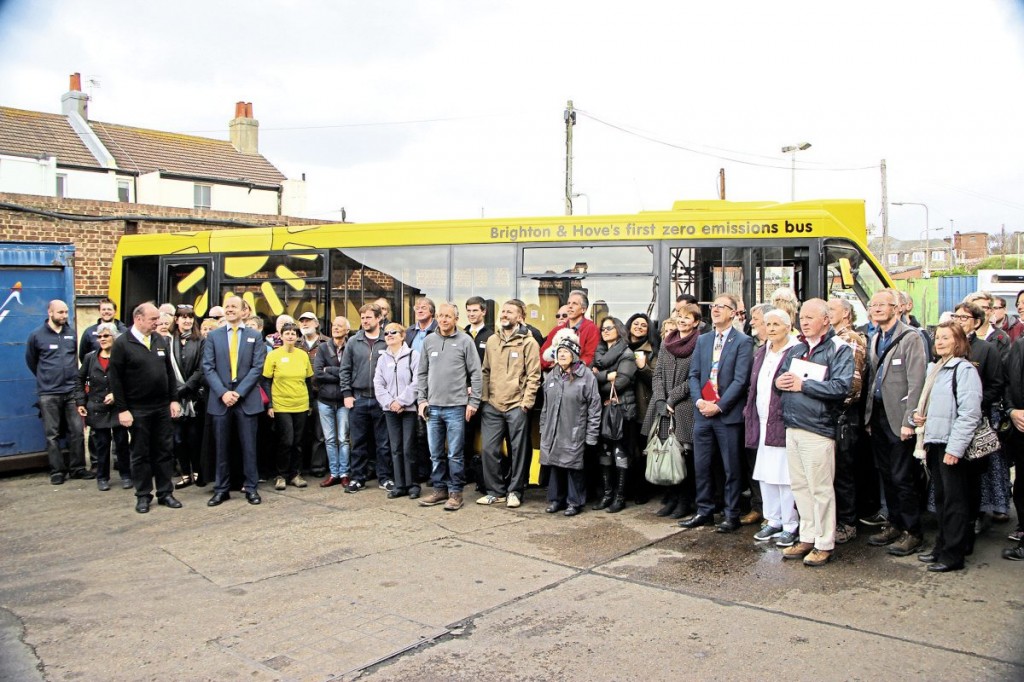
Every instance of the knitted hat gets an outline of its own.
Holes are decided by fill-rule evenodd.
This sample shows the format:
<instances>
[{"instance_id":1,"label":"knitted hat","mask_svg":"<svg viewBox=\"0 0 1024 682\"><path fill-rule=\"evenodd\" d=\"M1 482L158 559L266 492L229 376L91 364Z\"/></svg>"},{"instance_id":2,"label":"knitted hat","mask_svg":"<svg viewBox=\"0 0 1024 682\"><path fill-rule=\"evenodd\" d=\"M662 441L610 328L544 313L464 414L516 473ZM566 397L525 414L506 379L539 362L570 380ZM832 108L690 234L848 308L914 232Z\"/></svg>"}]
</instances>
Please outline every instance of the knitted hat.
<instances>
[{"instance_id":1,"label":"knitted hat","mask_svg":"<svg viewBox=\"0 0 1024 682\"><path fill-rule=\"evenodd\" d=\"M557 356L557 349L565 348L570 352L573 358L573 361L578 361L579 359L581 349L578 336L572 332L561 337L556 346L556 358Z\"/></svg>"}]
</instances>

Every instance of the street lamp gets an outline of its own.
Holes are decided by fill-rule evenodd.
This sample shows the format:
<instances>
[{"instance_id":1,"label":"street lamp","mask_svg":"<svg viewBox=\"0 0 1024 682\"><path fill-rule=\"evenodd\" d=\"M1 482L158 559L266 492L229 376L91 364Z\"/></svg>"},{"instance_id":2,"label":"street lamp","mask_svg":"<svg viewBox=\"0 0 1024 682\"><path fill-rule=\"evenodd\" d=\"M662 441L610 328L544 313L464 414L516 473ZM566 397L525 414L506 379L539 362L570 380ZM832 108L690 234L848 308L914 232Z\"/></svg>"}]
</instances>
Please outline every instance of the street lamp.
<instances>
[{"instance_id":1,"label":"street lamp","mask_svg":"<svg viewBox=\"0 0 1024 682\"><path fill-rule=\"evenodd\" d=\"M926 279L930 277L930 243L929 210L926 204L918 202L891 202L892 205L897 206L911 205L920 206L924 208L926 216L926 226L924 231L925 235L925 262L923 270L923 277Z\"/></svg>"},{"instance_id":2,"label":"street lamp","mask_svg":"<svg viewBox=\"0 0 1024 682\"><path fill-rule=\"evenodd\" d=\"M793 145L785 146L781 148L782 153L786 154L787 153L791 154L791 201L795 201L795 166L796 152L809 149L812 145L808 142L804 142Z\"/></svg>"}]
</instances>

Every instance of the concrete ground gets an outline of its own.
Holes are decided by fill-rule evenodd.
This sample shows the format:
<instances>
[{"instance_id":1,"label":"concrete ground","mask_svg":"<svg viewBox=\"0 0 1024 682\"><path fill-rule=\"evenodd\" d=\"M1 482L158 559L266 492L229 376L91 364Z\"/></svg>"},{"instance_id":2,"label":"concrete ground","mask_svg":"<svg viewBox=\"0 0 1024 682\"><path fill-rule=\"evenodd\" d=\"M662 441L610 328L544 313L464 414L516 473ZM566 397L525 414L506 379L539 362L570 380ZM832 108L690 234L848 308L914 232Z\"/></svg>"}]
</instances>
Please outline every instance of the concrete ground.
<instances>
[{"instance_id":1,"label":"concrete ground","mask_svg":"<svg viewBox=\"0 0 1024 682\"><path fill-rule=\"evenodd\" d=\"M377 489L344 495L339 487L263 491L264 504L254 508L238 493L220 507L208 508L209 488L180 490L181 511L154 505L148 516L134 513L132 491L99 492L90 480L51 486L43 474L0 479L0 680L426 680L503 679L526 680L845 679L1024 680L1024 565L999 558L1012 522L989 530L963 572L930 575L914 557L895 558L867 545L864 536L838 549L834 562L818 570L782 560L779 549L752 541L753 526L728 536L707 528L685 531L655 516L656 502L615 515L589 510L573 519L543 513L543 492L532 488L520 510L475 505L471 494L464 509L453 514L404 499L389 500Z\"/></svg>"}]
</instances>

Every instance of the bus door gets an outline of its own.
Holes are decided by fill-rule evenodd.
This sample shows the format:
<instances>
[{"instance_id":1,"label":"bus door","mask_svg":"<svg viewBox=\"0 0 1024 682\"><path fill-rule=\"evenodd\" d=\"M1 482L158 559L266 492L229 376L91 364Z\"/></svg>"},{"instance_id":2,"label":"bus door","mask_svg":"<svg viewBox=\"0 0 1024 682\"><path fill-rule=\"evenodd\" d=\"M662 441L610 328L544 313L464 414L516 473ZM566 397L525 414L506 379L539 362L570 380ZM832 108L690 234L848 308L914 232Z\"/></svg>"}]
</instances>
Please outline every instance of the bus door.
<instances>
[{"instance_id":1,"label":"bus door","mask_svg":"<svg viewBox=\"0 0 1024 682\"><path fill-rule=\"evenodd\" d=\"M811 251L810 244L788 243L781 245L767 245L763 242L748 242L730 241L727 245L687 242L668 243L666 250L670 309L679 295L686 294L694 296L702 307L706 320L709 312L707 308L717 295L727 292L740 297L747 308L769 300L776 290L783 287L793 290L799 300L806 300L814 288L809 279Z\"/></svg>"},{"instance_id":2,"label":"bus door","mask_svg":"<svg viewBox=\"0 0 1024 682\"><path fill-rule=\"evenodd\" d=\"M205 316L211 306L217 304L209 302L214 268L214 257L210 255L189 255L187 256L165 256L161 260L157 305L165 303L192 305L197 319Z\"/></svg>"}]
</instances>

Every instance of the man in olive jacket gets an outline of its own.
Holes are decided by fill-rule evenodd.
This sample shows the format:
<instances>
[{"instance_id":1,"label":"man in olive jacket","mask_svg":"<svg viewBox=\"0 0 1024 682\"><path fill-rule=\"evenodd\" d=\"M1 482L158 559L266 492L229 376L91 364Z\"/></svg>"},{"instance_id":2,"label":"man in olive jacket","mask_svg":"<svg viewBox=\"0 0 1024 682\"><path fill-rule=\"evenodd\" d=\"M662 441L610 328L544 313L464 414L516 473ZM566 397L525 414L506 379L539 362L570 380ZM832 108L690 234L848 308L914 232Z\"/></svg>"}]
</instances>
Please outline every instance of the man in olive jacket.
<instances>
[{"instance_id":1,"label":"man in olive jacket","mask_svg":"<svg viewBox=\"0 0 1024 682\"><path fill-rule=\"evenodd\" d=\"M541 376L539 346L522 322L526 312L511 300L504 303L499 314L500 330L488 337L481 370L483 388L481 422L483 473L486 492L476 503L487 505L505 501L508 508L519 507L526 486L530 451L529 428L529 413L535 402ZM508 457L502 458L501 447L507 431L510 445Z\"/></svg>"}]
</instances>

